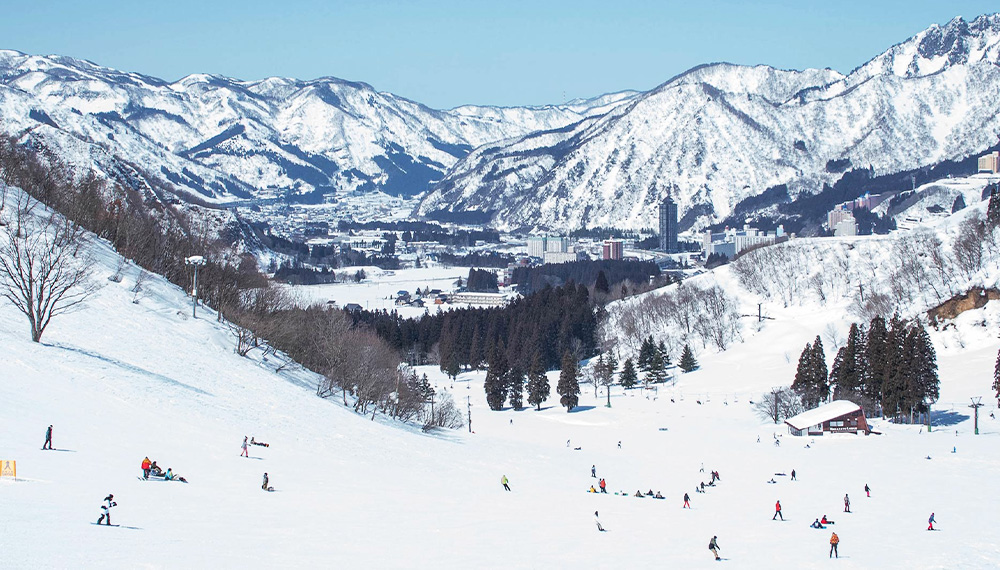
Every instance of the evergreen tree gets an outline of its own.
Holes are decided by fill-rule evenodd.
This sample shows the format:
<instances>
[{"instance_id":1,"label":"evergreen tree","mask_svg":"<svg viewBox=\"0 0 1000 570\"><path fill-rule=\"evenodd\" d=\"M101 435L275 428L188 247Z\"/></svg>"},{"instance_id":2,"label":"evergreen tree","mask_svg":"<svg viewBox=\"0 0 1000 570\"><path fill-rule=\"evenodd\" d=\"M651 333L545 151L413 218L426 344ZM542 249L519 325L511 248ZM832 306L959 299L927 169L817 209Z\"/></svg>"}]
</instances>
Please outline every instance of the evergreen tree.
<instances>
[{"instance_id":1,"label":"evergreen tree","mask_svg":"<svg viewBox=\"0 0 1000 570\"><path fill-rule=\"evenodd\" d=\"M617 373L618 363L614 350L612 349L607 352L606 364L609 372L612 376Z\"/></svg>"},{"instance_id":2,"label":"evergreen tree","mask_svg":"<svg viewBox=\"0 0 1000 570\"><path fill-rule=\"evenodd\" d=\"M525 380L525 375L520 367L514 366L511 370L508 375L509 380L507 389L509 397L509 401L512 408L516 410L523 410L523 396Z\"/></svg>"},{"instance_id":3,"label":"evergreen tree","mask_svg":"<svg viewBox=\"0 0 1000 570\"><path fill-rule=\"evenodd\" d=\"M651 334L648 338L644 339L640 349L637 362L639 370L644 372L648 372L651 366L653 361L657 356L657 346Z\"/></svg>"},{"instance_id":4,"label":"evergreen tree","mask_svg":"<svg viewBox=\"0 0 1000 570\"><path fill-rule=\"evenodd\" d=\"M799 397L807 408L813 407L811 398L807 398L807 394L811 392L811 387L814 383L812 378L813 370L811 365L812 347L808 342L800 355L795 376L791 388Z\"/></svg>"},{"instance_id":5,"label":"evergreen tree","mask_svg":"<svg viewBox=\"0 0 1000 570\"><path fill-rule=\"evenodd\" d=\"M872 417L878 417L882 415L881 403L882 399L882 387L885 380L888 361L887 347L888 333L885 321L881 316L876 316L870 322L864 350L865 373L862 390L866 400L870 402L873 408L871 412ZM870 410L865 410L867 414Z\"/></svg>"},{"instance_id":6,"label":"evergreen tree","mask_svg":"<svg viewBox=\"0 0 1000 570\"><path fill-rule=\"evenodd\" d=\"M540 353L536 352L533 358L528 373L528 404L536 406L536 409L540 410L540 404L546 400L550 393L550 388L544 368L542 364L542 359Z\"/></svg>"},{"instance_id":7,"label":"evergreen tree","mask_svg":"<svg viewBox=\"0 0 1000 570\"><path fill-rule=\"evenodd\" d=\"M595 284L595 291L601 292L606 294L609 293L610 287L607 277L604 271L600 270L597 276Z\"/></svg>"},{"instance_id":8,"label":"evergreen tree","mask_svg":"<svg viewBox=\"0 0 1000 570\"><path fill-rule=\"evenodd\" d=\"M998 402L998 407L1000 407L1000 352L998 352L997 360L995 365L993 389L994 389Z\"/></svg>"},{"instance_id":9,"label":"evergreen tree","mask_svg":"<svg viewBox=\"0 0 1000 570\"><path fill-rule=\"evenodd\" d=\"M685 373L690 372L698 368L699 366L689 345L685 343L682 353L680 361L678 365Z\"/></svg>"},{"instance_id":10,"label":"evergreen tree","mask_svg":"<svg viewBox=\"0 0 1000 570\"><path fill-rule=\"evenodd\" d=\"M508 363L505 355L505 351L496 346L491 355L488 365L488 369L484 385L487 398L487 402L491 410L501 410L506 399L506 392L508 387L510 372Z\"/></svg>"},{"instance_id":11,"label":"evergreen tree","mask_svg":"<svg viewBox=\"0 0 1000 570\"><path fill-rule=\"evenodd\" d=\"M829 384L828 379L829 373L825 359L825 353L820 336L818 334L812 346L813 353L812 358L812 363L814 370L815 388L819 403L825 402L829 397Z\"/></svg>"},{"instance_id":12,"label":"evergreen tree","mask_svg":"<svg viewBox=\"0 0 1000 570\"><path fill-rule=\"evenodd\" d=\"M908 370L907 369L906 339L907 335L906 324L895 315L890 322L886 338L886 355L884 375L885 375L882 385L882 405L883 413L888 417L899 418L907 409L905 394Z\"/></svg>"},{"instance_id":13,"label":"evergreen tree","mask_svg":"<svg viewBox=\"0 0 1000 570\"><path fill-rule=\"evenodd\" d=\"M484 350L485 340L481 331L480 324L477 322L474 327L469 350L469 364L472 369L479 370L484 362Z\"/></svg>"},{"instance_id":14,"label":"evergreen tree","mask_svg":"<svg viewBox=\"0 0 1000 570\"><path fill-rule=\"evenodd\" d=\"M620 383L624 388L629 389L635 386L638 379L636 369L631 358L627 358L623 366L623 369L620 376ZM998 356L998 366L1000 366L1000 356Z\"/></svg>"},{"instance_id":15,"label":"evergreen tree","mask_svg":"<svg viewBox=\"0 0 1000 570\"><path fill-rule=\"evenodd\" d=\"M435 390L431 385L427 376L425 372L421 378L418 387L418 392L424 401L430 401L435 394Z\"/></svg>"},{"instance_id":16,"label":"evergreen tree","mask_svg":"<svg viewBox=\"0 0 1000 570\"><path fill-rule=\"evenodd\" d=\"M828 376L821 339L818 335L812 344L807 344L800 356L795 377L792 388L799 396L804 406L808 409L814 408L827 399L829 391Z\"/></svg>"},{"instance_id":17,"label":"evergreen tree","mask_svg":"<svg viewBox=\"0 0 1000 570\"><path fill-rule=\"evenodd\" d=\"M990 198L987 209L986 223L988 228L992 229L998 227L1000 224L1000 196L998 196L997 187L995 186L991 188Z\"/></svg>"},{"instance_id":18,"label":"evergreen tree","mask_svg":"<svg viewBox=\"0 0 1000 570\"><path fill-rule=\"evenodd\" d=\"M651 360L645 378L646 383L658 383L663 382L666 376L666 369L664 365L664 360L661 356L661 354L658 349Z\"/></svg>"},{"instance_id":19,"label":"evergreen tree","mask_svg":"<svg viewBox=\"0 0 1000 570\"><path fill-rule=\"evenodd\" d=\"M580 391L578 376L578 366L576 361L568 350L563 354L562 361L562 365L557 386L557 392L560 396L560 404L567 408L567 412L571 411L578 403Z\"/></svg>"},{"instance_id":20,"label":"evergreen tree","mask_svg":"<svg viewBox=\"0 0 1000 570\"><path fill-rule=\"evenodd\" d=\"M671 363L671 359L669 353L667 349L664 341L661 341L658 346L658 352L661 359L662 359L664 368L670 367Z\"/></svg>"},{"instance_id":21,"label":"evergreen tree","mask_svg":"<svg viewBox=\"0 0 1000 570\"><path fill-rule=\"evenodd\" d=\"M906 348L908 359L906 381L904 388L904 400L910 412L911 423L914 414L929 414L930 406L939 399L939 380L937 372L936 355L929 336L923 326L913 323L907 335Z\"/></svg>"}]
</instances>

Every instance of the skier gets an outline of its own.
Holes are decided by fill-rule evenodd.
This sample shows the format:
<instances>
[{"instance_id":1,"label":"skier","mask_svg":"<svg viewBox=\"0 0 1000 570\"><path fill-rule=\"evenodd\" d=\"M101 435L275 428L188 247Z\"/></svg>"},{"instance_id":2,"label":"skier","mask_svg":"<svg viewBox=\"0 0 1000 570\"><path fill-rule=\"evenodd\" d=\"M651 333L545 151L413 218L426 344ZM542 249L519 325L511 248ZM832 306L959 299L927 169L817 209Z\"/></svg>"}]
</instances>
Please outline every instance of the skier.
<instances>
[{"instance_id":1,"label":"skier","mask_svg":"<svg viewBox=\"0 0 1000 570\"><path fill-rule=\"evenodd\" d=\"M113 494L110 494L104 498L104 502L101 506L102 513L98 520L96 524L100 525L104 521L106 520L106 525L111 525L110 518L110 508L117 506L117 503L113 499Z\"/></svg>"},{"instance_id":2,"label":"skier","mask_svg":"<svg viewBox=\"0 0 1000 570\"><path fill-rule=\"evenodd\" d=\"M852 512L850 510L850 501L848 495L849 494L845 494L844 501L844 512L848 513Z\"/></svg>"},{"instance_id":3,"label":"skier","mask_svg":"<svg viewBox=\"0 0 1000 570\"><path fill-rule=\"evenodd\" d=\"M866 483L864 488L867 497L870 497L870 488L868 484Z\"/></svg>"},{"instance_id":4,"label":"skier","mask_svg":"<svg viewBox=\"0 0 1000 570\"><path fill-rule=\"evenodd\" d=\"M262 490L266 490L265 491L269 490L268 483L269 483L268 474L265 472L263 475L263 477Z\"/></svg>"},{"instance_id":5,"label":"skier","mask_svg":"<svg viewBox=\"0 0 1000 570\"><path fill-rule=\"evenodd\" d=\"M604 478L601 478L599 482L600 492L606 494L606 482Z\"/></svg>"},{"instance_id":6,"label":"skier","mask_svg":"<svg viewBox=\"0 0 1000 570\"><path fill-rule=\"evenodd\" d=\"M503 486L506 491L510 491L511 489L509 488L507 476L503 475L501 479L502 486Z\"/></svg>"},{"instance_id":7,"label":"skier","mask_svg":"<svg viewBox=\"0 0 1000 570\"><path fill-rule=\"evenodd\" d=\"M831 548L830 549L830 558L835 556L839 559L838 546L839 542L839 538L835 532L833 532L830 541Z\"/></svg>"},{"instance_id":8,"label":"skier","mask_svg":"<svg viewBox=\"0 0 1000 570\"><path fill-rule=\"evenodd\" d=\"M42 449L45 450L45 449L52 450L52 434L53 426L49 425L46 431L45 441Z\"/></svg>"},{"instance_id":9,"label":"skier","mask_svg":"<svg viewBox=\"0 0 1000 570\"><path fill-rule=\"evenodd\" d=\"M936 522L934 513L932 512L928 520L928 525L929 525L927 530L935 530L933 527L934 522Z\"/></svg>"},{"instance_id":10,"label":"skier","mask_svg":"<svg viewBox=\"0 0 1000 570\"><path fill-rule=\"evenodd\" d=\"M708 547L715 557L716 561L722 560L717 552L721 549L717 543L717 536L713 536L710 542Z\"/></svg>"},{"instance_id":11,"label":"skier","mask_svg":"<svg viewBox=\"0 0 1000 570\"><path fill-rule=\"evenodd\" d=\"M248 440L247 436L245 436L241 448L242 449L241 456L245 456L245 457L249 458L248 447Z\"/></svg>"},{"instance_id":12,"label":"skier","mask_svg":"<svg viewBox=\"0 0 1000 570\"><path fill-rule=\"evenodd\" d=\"M148 479L150 474L151 466L151 462L147 455L141 463L141 468L143 472L143 478Z\"/></svg>"},{"instance_id":13,"label":"skier","mask_svg":"<svg viewBox=\"0 0 1000 570\"><path fill-rule=\"evenodd\" d=\"M685 493L683 499L683 504L682 508L691 508L689 502L690 498L688 494L689 493Z\"/></svg>"},{"instance_id":14,"label":"skier","mask_svg":"<svg viewBox=\"0 0 1000 570\"><path fill-rule=\"evenodd\" d=\"M780 517L783 522L783 518L781 505L780 500L776 502L774 517L773 515L772 520L774 520L779 517Z\"/></svg>"},{"instance_id":15,"label":"skier","mask_svg":"<svg viewBox=\"0 0 1000 570\"><path fill-rule=\"evenodd\" d=\"M797 480L796 477L796 472L793 468L793 470L791 470L791 480Z\"/></svg>"},{"instance_id":16,"label":"skier","mask_svg":"<svg viewBox=\"0 0 1000 570\"><path fill-rule=\"evenodd\" d=\"M594 516L594 520L596 524L598 529L600 532L604 532L605 530L602 526L600 521L599 518L598 511L595 511Z\"/></svg>"},{"instance_id":17,"label":"skier","mask_svg":"<svg viewBox=\"0 0 1000 570\"><path fill-rule=\"evenodd\" d=\"M591 474L592 472L592 478L596 478L596 465L592 465Z\"/></svg>"}]
</instances>

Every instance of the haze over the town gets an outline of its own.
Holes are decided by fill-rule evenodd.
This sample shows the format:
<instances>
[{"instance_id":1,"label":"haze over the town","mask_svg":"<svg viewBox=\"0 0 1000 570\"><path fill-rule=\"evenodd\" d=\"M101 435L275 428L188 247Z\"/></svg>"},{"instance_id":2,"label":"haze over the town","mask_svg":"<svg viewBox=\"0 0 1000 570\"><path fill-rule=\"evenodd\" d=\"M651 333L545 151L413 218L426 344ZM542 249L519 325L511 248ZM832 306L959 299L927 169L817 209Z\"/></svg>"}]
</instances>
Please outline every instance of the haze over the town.
<instances>
[{"instance_id":1,"label":"haze over the town","mask_svg":"<svg viewBox=\"0 0 1000 570\"><path fill-rule=\"evenodd\" d=\"M363 82L439 109L468 104L512 106L546 104L628 89L647 90L698 64L719 61L793 69L830 67L845 74L894 43L902 41L933 23L944 24L958 15L968 20L996 9L995 3L979 0L862 2L857 0L829 3L778 0L766 3L716 2L575 1L478 3L453 0L435 2L303 0L278 4L257 1L140 3L102 0L78 3L50 2L7 3L0 21L0 48L16 49L26 53L71 55L111 67L151 75L172 81L192 73L210 73L248 80L277 76L303 79L330 76Z\"/></svg>"}]
</instances>

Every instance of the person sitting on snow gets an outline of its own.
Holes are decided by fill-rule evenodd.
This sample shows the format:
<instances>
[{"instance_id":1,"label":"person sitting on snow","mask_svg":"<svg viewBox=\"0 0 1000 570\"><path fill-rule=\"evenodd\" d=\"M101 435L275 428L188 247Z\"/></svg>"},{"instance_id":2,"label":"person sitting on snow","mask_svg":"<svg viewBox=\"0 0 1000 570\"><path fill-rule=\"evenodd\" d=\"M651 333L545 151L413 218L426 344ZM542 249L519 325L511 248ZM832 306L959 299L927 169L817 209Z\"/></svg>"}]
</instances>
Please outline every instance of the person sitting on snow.
<instances>
[{"instance_id":1,"label":"person sitting on snow","mask_svg":"<svg viewBox=\"0 0 1000 570\"><path fill-rule=\"evenodd\" d=\"M652 490L650 489L646 494L646 496L650 496L650 497L654 496L654 494Z\"/></svg>"},{"instance_id":2,"label":"person sitting on snow","mask_svg":"<svg viewBox=\"0 0 1000 570\"><path fill-rule=\"evenodd\" d=\"M154 460L151 464L150 470L150 474L154 476L161 477L165 476L162 470L158 465L156 461Z\"/></svg>"},{"instance_id":3,"label":"person sitting on snow","mask_svg":"<svg viewBox=\"0 0 1000 570\"><path fill-rule=\"evenodd\" d=\"M660 499L664 499L664 498L660 492L658 490L655 495L655 498Z\"/></svg>"},{"instance_id":4,"label":"person sitting on snow","mask_svg":"<svg viewBox=\"0 0 1000 570\"><path fill-rule=\"evenodd\" d=\"M835 524L834 521L828 520L826 515L823 515L823 516L820 522L825 525Z\"/></svg>"},{"instance_id":5,"label":"person sitting on snow","mask_svg":"<svg viewBox=\"0 0 1000 570\"><path fill-rule=\"evenodd\" d=\"M813 528L817 529L821 529L826 528L820 523L819 519L816 519L810 526Z\"/></svg>"},{"instance_id":6,"label":"person sitting on snow","mask_svg":"<svg viewBox=\"0 0 1000 570\"><path fill-rule=\"evenodd\" d=\"M637 490L635 495L634 496L639 498L643 498L644 496L641 491L642 490Z\"/></svg>"},{"instance_id":7,"label":"person sitting on snow","mask_svg":"<svg viewBox=\"0 0 1000 570\"><path fill-rule=\"evenodd\" d=\"M593 493L597 493L597 491L593 485L591 485L591 486L588 491L588 492Z\"/></svg>"}]
</instances>

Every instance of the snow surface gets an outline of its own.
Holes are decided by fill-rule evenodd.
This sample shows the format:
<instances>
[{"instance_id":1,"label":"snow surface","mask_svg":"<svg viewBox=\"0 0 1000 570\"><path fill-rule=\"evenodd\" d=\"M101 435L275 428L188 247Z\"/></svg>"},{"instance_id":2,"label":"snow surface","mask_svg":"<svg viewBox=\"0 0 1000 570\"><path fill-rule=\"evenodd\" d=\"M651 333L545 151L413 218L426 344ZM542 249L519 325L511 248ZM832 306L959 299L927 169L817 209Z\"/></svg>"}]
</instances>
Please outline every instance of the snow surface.
<instances>
[{"instance_id":1,"label":"snow surface","mask_svg":"<svg viewBox=\"0 0 1000 570\"><path fill-rule=\"evenodd\" d=\"M933 332L942 382L933 431L872 421L884 435L795 438L752 415L750 401L771 387L790 384L800 349L830 322L847 329L845 307L810 304L770 307L772 319L744 333L745 341L722 353L699 353L701 368L653 391L613 389L611 409L585 385L578 410L566 414L554 393L542 410L488 412L483 391L484 373L463 373L453 385L434 367L423 368L440 390L451 392L462 409L469 398L473 431L421 432L418 428L357 416L337 400L315 397L315 376L272 356L233 354L234 341L207 308L190 318L190 302L181 289L154 278L137 304L131 303L137 270L130 268L121 284L108 281L116 256L98 242L97 279L107 283L83 310L55 319L39 345L29 341L25 319L6 304L0 305L0 337L5 357L0 365L0 459L18 460L18 480L0 479L0 550L5 568L299 567L320 565L353 568L717 568L706 543L717 534L725 564L744 568L995 568L1000 552L993 523L1000 499L989 487L1000 475L1000 423L990 417L992 370L999 346L1000 302L961 315L949 332ZM139 481L139 463L146 455L189 479L190 484ZM588 494L592 464L611 492L662 491L667 500ZM114 528L94 527L102 497L115 493ZM978 437L973 435L969 396L985 396ZM271 444L268 448L250 447L251 459L239 457L244 434ZM713 469L722 479L704 495L692 492ZM841 536L840 561L827 558L830 530ZM52 423L56 451L40 451L46 425ZM807 526L825 513L837 523L823 532ZM786 521L771 521L775 500L782 500ZM941 532L927 532L925 520L933 510ZM852 514L841 513L843 494L852 495ZM592 521L595 509L608 532L599 534ZM265 470L276 492L259 489ZM690 493L693 509L681 509L683 493ZM511 493L499 485L503 474L510 479ZM798 482L779 474L796 469Z\"/></svg>"}]
</instances>

